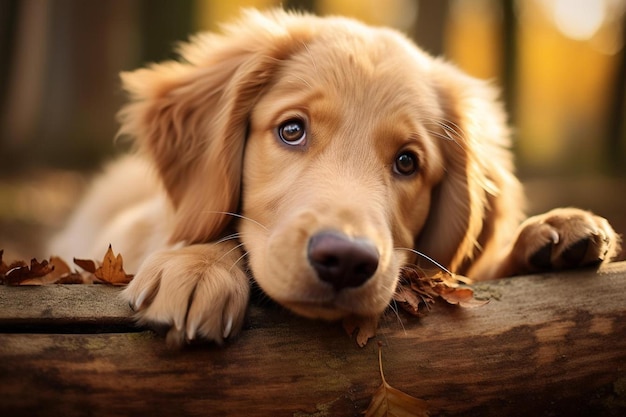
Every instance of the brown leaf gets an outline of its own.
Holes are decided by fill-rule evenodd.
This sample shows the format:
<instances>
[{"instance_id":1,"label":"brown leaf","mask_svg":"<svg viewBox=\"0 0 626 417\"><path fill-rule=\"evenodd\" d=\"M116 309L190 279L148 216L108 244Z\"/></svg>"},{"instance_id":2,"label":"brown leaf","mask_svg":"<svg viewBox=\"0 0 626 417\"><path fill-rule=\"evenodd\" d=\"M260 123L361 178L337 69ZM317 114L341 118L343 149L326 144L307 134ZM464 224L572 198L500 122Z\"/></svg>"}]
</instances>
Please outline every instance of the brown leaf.
<instances>
[{"instance_id":1,"label":"brown leaf","mask_svg":"<svg viewBox=\"0 0 626 417\"><path fill-rule=\"evenodd\" d=\"M53 276L58 278L64 275L72 273L71 272L71 270L68 264L63 260L61 258L56 256L52 256L50 259L50 264L54 267Z\"/></svg>"},{"instance_id":2,"label":"brown leaf","mask_svg":"<svg viewBox=\"0 0 626 417\"><path fill-rule=\"evenodd\" d=\"M122 256L113 254L110 246L103 260L102 266L98 267L95 261L74 258L74 263L86 271L81 273L72 270L66 262L58 257L51 257L49 261L38 262L36 258L32 260L30 266L24 261L16 261L8 265L1 259L4 251L0 250L0 284L15 285L77 284L85 284L104 283L116 285L127 284L134 276L124 273Z\"/></svg>"},{"instance_id":3,"label":"brown leaf","mask_svg":"<svg viewBox=\"0 0 626 417\"><path fill-rule=\"evenodd\" d=\"M0 250L0 275L4 275L8 270L8 265L4 262L3 257L4 250Z\"/></svg>"},{"instance_id":4,"label":"brown leaf","mask_svg":"<svg viewBox=\"0 0 626 417\"><path fill-rule=\"evenodd\" d=\"M3 259L3 255L4 251L0 249L0 284L4 284L5 282L5 275L8 271L9 270L9 266L5 263Z\"/></svg>"},{"instance_id":5,"label":"brown leaf","mask_svg":"<svg viewBox=\"0 0 626 417\"><path fill-rule=\"evenodd\" d=\"M21 282L21 285L39 285L54 284L58 283L59 279L64 276L70 274L70 268L61 258L57 257L51 257L49 263L51 270L47 274L37 277L29 278Z\"/></svg>"},{"instance_id":6,"label":"brown leaf","mask_svg":"<svg viewBox=\"0 0 626 417\"><path fill-rule=\"evenodd\" d=\"M451 304L457 304L462 307L467 308L479 307L487 304L490 300L478 300L474 298L474 294L472 289L467 288L444 288L446 289L441 289L439 295L446 301Z\"/></svg>"},{"instance_id":7,"label":"brown leaf","mask_svg":"<svg viewBox=\"0 0 626 417\"><path fill-rule=\"evenodd\" d=\"M111 245L109 247L105 255L101 265L94 273L95 277L107 283L115 285L123 285L127 284L133 279L133 275L127 275L123 269L123 259L121 254L115 255L112 250Z\"/></svg>"},{"instance_id":8,"label":"brown leaf","mask_svg":"<svg viewBox=\"0 0 626 417\"><path fill-rule=\"evenodd\" d=\"M30 264L30 272L32 276L42 277L50 273L54 270L54 266L50 262L46 260L39 262L33 257Z\"/></svg>"},{"instance_id":9,"label":"brown leaf","mask_svg":"<svg viewBox=\"0 0 626 417\"><path fill-rule=\"evenodd\" d=\"M378 324L378 316L372 316L367 317L359 316L348 316L343 319L343 326L348 335L350 336L354 335L356 330L356 341L359 346L362 347L366 345L369 339L375 337Z\"/></svg>"},{"instance_id":10,"label":"brown leaf","mask_svg":"<svg viewBox=\"0 0 626 417\"><path fill-rule=\"evenodd\" d=\"M365 417L425 417L429 416L427 403L423 400L411 396L391 386L386 382L383 371L382 362L382 350L379 345L379 365L382 382L382 384L374 394L370 403L365 413Z\"/></svg>"},{"instance_id":11,"label":"brown leaf","mask_svg":"<svg viewBox=\"0 0 626 417\"><path fill-rule=\"evenodd\" d=\"M54 271L54 266L50 264L46 259L39 263L34 257L28 266L24 261L18 261L11 264L4 276L4 282L9 285L29 285L29 281L39 279Z\"/></svg>"},{"instance_id":12,"label":"brown leaf","mask_svg":"<svg viewBox=\"0 0 626 417\"><path fill-rule=\"evenodd\" d=\"M430 296L426 294L421 294L418 292L411 289L411 287L404 285L399 285L394 296L394 300L406 311L412 315L420 317L426 315L429 308L429 304L433 303L434 299Z\"/></svg>"},{"instance_id":13,"label":"brown leaf","mask_svg":"<svg viewBox=\"0 0 626 417\"><path fill-rule=\"evenodd\" d=\"M96 272L97 267L96 263L92 260L80 259L74 258L73 260L74 264L75 264L84 270L93 274L94 273Z\"/></svg>"},{"instance_id":14,"label":"brown leaf","mask_svg":"<svg viewBox=\"0 0 626 417\"><path fill-rule=\"evenodd\" d=\"M458 305L462 307L477 307L486 304L489 300L476 300L472 289L467 287L463 287L458 284L467 284L472 282L468 278L458 275L446 272L439 271L433 274L428 274L423 271L416 268L404 267L401 273L401 282L394 296L394 300L405 310L409 313L416 316L423 316L430 310L430 304L434 303L438 297L449 303Z\"/></svg>"},{"instance_id":15,"label":"brown leaf","mask_svg":"<svg viewBox=\"0 0 626 417\"><path fill-rule=\"evenodd\" d=\"M54 271L45 277L47 284L93 284L94 278L92 273L81 273L71 270L69 266L65 261L58 257L54 256L50 258L50 262L54 267Z\"/></svg>"}]
</instances>

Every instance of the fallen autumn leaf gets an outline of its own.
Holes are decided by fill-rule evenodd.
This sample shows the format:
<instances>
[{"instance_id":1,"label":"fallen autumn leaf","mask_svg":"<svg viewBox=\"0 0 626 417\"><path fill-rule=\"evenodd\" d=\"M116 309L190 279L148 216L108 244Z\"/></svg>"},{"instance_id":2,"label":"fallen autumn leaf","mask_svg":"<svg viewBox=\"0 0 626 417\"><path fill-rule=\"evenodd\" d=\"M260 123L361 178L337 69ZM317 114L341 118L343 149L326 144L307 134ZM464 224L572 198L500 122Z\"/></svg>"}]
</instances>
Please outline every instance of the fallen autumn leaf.
<instances>
[{"instance_id":1,"label":"fallen autumn leaf","mask_svg":"<svg viewBox=\"0 0 626 417\"><path fill-rule=\"evenodd\" d=\"M104 257L102 264L94 273L95 277L107 283L114 285L123 285L128 284L134 276L126 274L123 268L123 259L121 254L115 255L112 250L111 245L109 247Z\"/></svg>"},{"instance_id":2,"label":"fallen autumn leaf","mask_svg":"<svg viewBox=\"0 0 626 417\"><path fill-rule=\"evenodd\" d=\"M374 394L370 403L365 413L365 417L426 417L429 415L426 401L411 396L391 386L386 382L383 371L382 362L382 349L379 345L379 366L382 383Z\"/></svg>"}]
</instances>

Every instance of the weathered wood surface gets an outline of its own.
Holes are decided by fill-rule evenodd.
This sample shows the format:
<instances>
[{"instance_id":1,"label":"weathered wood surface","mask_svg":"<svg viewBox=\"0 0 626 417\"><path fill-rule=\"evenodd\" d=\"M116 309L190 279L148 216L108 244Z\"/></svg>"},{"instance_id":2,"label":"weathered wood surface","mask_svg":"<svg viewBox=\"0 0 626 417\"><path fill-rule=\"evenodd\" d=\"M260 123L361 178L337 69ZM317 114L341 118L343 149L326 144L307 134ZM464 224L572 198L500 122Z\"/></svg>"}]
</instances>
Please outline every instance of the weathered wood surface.
<instances>
[{"instance_id":1,"label":"weathered wood surface","mask_svg":"<svg viewBox=\"0 0 626 417\"><path fill-rule=\"evenodd\" d=\"M218 415L261 416L361 416L379 384L376 339L361 349L345 335L339 325L305 320L276 309L258 306L251 308L247 326L240 337L223 347L200 345L177 351L169 350L161 338L148 331L135 331L128 316L130 311L118 297L118 289L100 286L0 287L0 416L94 416L111 415L155 416ZM626 262L604 266L598 273L589 270L500 280L477 285L477 292L494 296L490 304L474 309L453 308L439 302L428 317L419 320L391 314L382 324L377 339L383 343L383 364L387 381L396 388L428 402L432 415L496 416L531 415L626 415Z\"/></svg>"},{"instance_id":2,"label":"weathered wood surface","mask_svg":"<svg viewBox=\"0 0 626 417\"><path fill-rule=\"evenodd\" d=\"M28 332L47 332L58 333L64 330L78 332L84 331L88 332L122 330L135 330L128 305L119 297L120 287L116 287L100 285L52 285L48 286L22 286L14 287L0 286L0 335L13 331L21 333Z\"/></svg>"}]
</instances>

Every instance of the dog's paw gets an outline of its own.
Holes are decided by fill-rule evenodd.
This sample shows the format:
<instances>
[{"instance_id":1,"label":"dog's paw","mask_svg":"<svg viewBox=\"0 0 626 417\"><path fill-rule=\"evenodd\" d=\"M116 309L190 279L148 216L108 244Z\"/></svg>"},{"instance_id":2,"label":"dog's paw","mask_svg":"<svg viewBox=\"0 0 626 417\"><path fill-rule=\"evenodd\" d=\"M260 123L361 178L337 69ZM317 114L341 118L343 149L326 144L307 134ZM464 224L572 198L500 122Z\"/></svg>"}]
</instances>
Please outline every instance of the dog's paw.
<instances>
[{"instance_id":1,"label":"dog's paw","mask_svg":"<svg viewBox=\"0 0 626 417\"><path fill-rule=\"evenodd\" d=\"M169 329L166 338L169 345L178 346L195 339L204 339L220 343L225 339L238 333L242 326L249 296L249 285L247 275L235 264L242 253L232 245L223 243L196 245L155 253L146 260L134 278L122 294L128 300L135 313L139 323L153 327Z\"/></svg>"},{"instance_id":2,"label":"dog's paw","mask_svg":"<svg viewBox=\"0 0 626 417\"><path fill-rule=\"evenodd\" d=\"M619 250L620 244L618 236L606 220L587 211L569 208L553 209L547 213L529 218L522 224L511 254L516 266L514 273L522 273L564 269L594 265L609 260L615 256Z\"/></svg>"}]
</instances>

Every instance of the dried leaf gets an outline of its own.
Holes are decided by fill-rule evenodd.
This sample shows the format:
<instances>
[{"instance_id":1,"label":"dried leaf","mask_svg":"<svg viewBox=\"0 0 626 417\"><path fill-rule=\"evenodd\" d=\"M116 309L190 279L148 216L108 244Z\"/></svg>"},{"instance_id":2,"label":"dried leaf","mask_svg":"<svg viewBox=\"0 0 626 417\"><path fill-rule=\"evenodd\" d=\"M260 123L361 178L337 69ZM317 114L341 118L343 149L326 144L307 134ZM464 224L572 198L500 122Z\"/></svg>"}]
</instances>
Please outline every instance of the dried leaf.
<instances>
[{"instance_id":1,"label":"dried leaf","mask_svg":"<svg viewBox=\"0 0 626 417\"><path fill-rule=\"evenodd\" d=\"M354 335L356 330L356 341L359 346L362 347L366 345L369 339L375 337L378 324L378 317L376 316L365 317L361 316L349 316L343 319L343 326L348 335L350 336Z\"/></svg>"},{"instance_id":2,"label":"dried leaf","mask_svg":"<svg viewBox=\"0 0 626 417\"><path fill-rule=\"evenodd\" d=\"M3 259L4 250L0 250L0 284L5 284L5 280L6 274L9 270L9 265L6 264Z\"/></svg>"},{"instance_id":3,"label":"dried leaf","mask_svg":"<svg viewBox=\"0 0 626 417\"><path fill-rule=\"evenodd\" d=\"M489 301L475 300L472 288L459 286L461 283L466 284L471 282L468 278L449 273L439 272L430 275L417 268L407 267L402 270L401 279L393 298L398 305L413 316L421 317L427 314L437 298L440 298L451 304L455 304L464 307L477 307L485 304ZM369 339L375 337L378 323L378 317L370 317L350 316L343 319L343 327L350 336L356 335L357 344L362 347L366 345Z\"/></svg>"},{"instance_id":4,"label":"dried leaf","mask_svg":"<svg viewBox=\"0 0 626 417\"><path fill-rule=\"evenodd\" d=\"M474 298L474 293L472 289L468 288L447 288L442 290L439 294L444 300L451 304L457 304L462 307L467 308L479 307L487 304L490 300L478 300Z\"/></svg>"},{"instance_id":5,"label":"dried leaf","mask_svg":"<svg viewBox=\"0 0 626 417\"><path fill-rule=\"evenodd\" d=\"M54 266L50 264L47 260L40 262L33 258L28 266L24 261L17 261L8 266L8 271L5 273L3 281L9 285L28 285L30 280L42 278L54 270Z\"/></svg>"},{"instance_id":6,"label":"dried leaf","mask_svg":"<svg viewBox=\"0 0 626 417\"><path fill-rule=\"evenodd\" d=\"M49 261L39 262L34 258L29 265L23 261L16 261L8 265L2 260L3 250L0 250L0 284L15 285L37 285L60 284L84 284L105 283L115 285L127 284L134 276L124 273L122 255L115 256L110 245L100 268L94 260L74 259L74 263L86 271L81 273L72 270L67 263L58 257L51 257Z\"/></svg>"},{"instance_id":7,"label":"dried leaf","mask_svg":"<svg viewBox=\"0 0 626 417\"><path fill-rule=\"evenodd\" d=\"M29 272L28 264L23 261L15 261L8 265L7 270L4 275L3 282L8 285L18 285L24 279L26 279Z\"/></svg>"},{"instance_id":8,"label":"dried leaf","mask_svg":"<svg viewBox=\"0 0 626 417\"><path fill-rule=\"evenodd\" d=\"M382 350L379 345L379 365L382 382L382 384L374 394L370 403L365 413L365 417L425 417L429 416L427 403L423 400L411 396L391 386L386 382L383 371L382 362Z\"/></svg>"},{"instance_id":9,"label":"dried leaf","mask_svg":"<svg viewBox=\"0 0 626 417\"><path fill-rule=\"evenodd\" d=\"M56 256L52 256L50 259L50 263L54 268L54 270L52 275L57 278L67 274L71 274L71 270L68 264L60 258Z\"/></svg>"},{"instance_id":10,"label":"dried leaf","mask_svg":"<svg viewBox=\"0 0 626 417\"><path fill-rule=\"evenodd\" d=\"M50 258L50 263L54 265L54 272L45 277L49 281L45 283L58 284L62 284L66 285L71 284L94 284L94 278L92 273L81 273L71 270L68 264L60 258L54 256Z\"/></svg>"},{"instance_id":11,"label":"dried leaf","mask_svg":"<svg viewBox=\"0 0 626 417\"><path fill-rule=\"evenodd\" d=\"M107 283L115 285L124 285L129 283L132 279L133 275L127 275L123 269L123 259L121 254L115 255L112 250L111 245L110 244L101 265L94 273L95 277Z\"/></svg>"},{"instance_id":12,"label":"dried leaf","mask_svg":"<svg viewBox=\"0 0 626 417\"><path fill-rule=\"evenodd\" d=\"M8 266L3 260L3 258L4 250L0 250L0 282L3 282L5 274L9 270Z\"/></svg>"},{"instance_id":13,"label":"dried leaf","mask_svg":"<svg viewBox=\"0 0 626 417\"><path fill-rule=\"evenodd\" d=\"M54 266L50 262L46 260L39 262L33 257L30 264L30 272L33 276L42 277L50 273L54 270Z\"/></svg>"},{"instance_id":14,"label":"dried leaf","mask_svg":"<svg viewBox=\"0 0 626 417\"><path fill-rule=\"evenodd\" d=\"M21 282L20 285L39 285L56 284L63 277L71 273L69 266L59 257L51 257L48 263L50 267L50 271L46 274L40 276L32 277L26 279Z\"/></svg>"},{"instance_id":15,"label":"dried leaf","mask_svg":"<svg viewBox=\"0 0 626 417\"><path fill-rule=\"evenodd\" d=\"M471 282L468 278L458 275L440 271L431 275L427 274L416 268L411 268L407 267L402 270L402 280L394 296L394 300L406 311L411 314L417 316L424 316L430 309L430 305L434 303L437 298L440 298L451 304L455 304L464 307L477 307L486 304L489 300L476 300L472 289L467 287L462 287L458 284L467 284Z\"/></svg>"},{"instance_id":16,"label":"dried leaf","mask_svg":"<svg viewBox=\"0 0 626 417\"><path fill-rule=\"evenodd\" d=\"M96 272L97 268L97 267L96 263L92 260L80 259L75 258L74 257L73 262L84 270L92 274Z\"/></svg>"},{"instance_id":17,"label":"dried leaf","mask_svg":"<svg viewBox=\"0 0 626 417\"><path fill-rule=\"evenodd\" d=\"M406 311L410 314L420 317L426 315L429 308L429 304L434 303L434 299L427 294L421 294L417 291L415 291L410 287L403 285L399 285L393 299Z\"/></svg>"}]
</instances>

